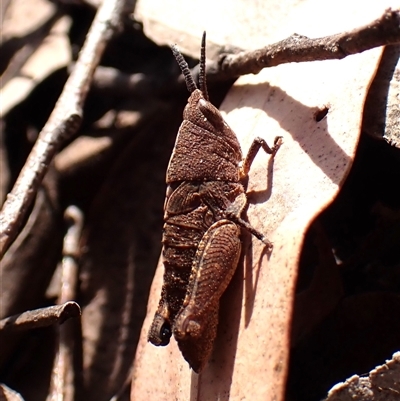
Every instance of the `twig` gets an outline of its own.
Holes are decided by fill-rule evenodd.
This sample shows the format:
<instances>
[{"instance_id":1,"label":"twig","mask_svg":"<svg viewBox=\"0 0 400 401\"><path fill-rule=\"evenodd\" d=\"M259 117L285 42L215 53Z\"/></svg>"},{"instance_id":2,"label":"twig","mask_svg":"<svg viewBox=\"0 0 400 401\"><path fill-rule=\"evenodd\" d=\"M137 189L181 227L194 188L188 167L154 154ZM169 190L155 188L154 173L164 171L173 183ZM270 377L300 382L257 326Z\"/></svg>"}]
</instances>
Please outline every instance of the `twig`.
<instances>
[{"instance_id":1,"label":"twig","mask_svg":"<svg viewBox=\"0 0 400 401\"><path fill-rule=\"evenodd\" d=\"M52 372L50 390L46 401L72 401L75 399L74 372L74 353L75 337L74 332L75 326L69 323L59 327L58 343L54 365ZM79 243L83 222L83 216L81 211L75 206L70 206L66 210L64 215L70 226L64 239L62 268L61 279L61 288L59 298L59 303L64 303L72 300L76 298L76 290L78 275L78 266L76 260L79 254Z\"/></svg>"},{"instance_id":2,"label":"twig","mask_svg":"<svg viewBox=\"0 0 400 401\"><path fill-rule=\"evenodd\" d=\"M23 396L22 398L21 394L10 388L3 383L1 383L0 386L0 400L3 401L24 401Z\"/></svg>"},{"instance_id":3,"label":"twig","mask_svg":"<svg viewBox=\"0 0 400 401\"><path fill-rule=\"evenodd\" d=\"M77 62L49 119L40 134L11 192L7 197L0 214L0 260L16 236L28 209L47 170L50 163L61 144L76 132L82 119L82 107L88 91L92 76L107 43L119 26L122 11L124 4L124 0L104 0L95 17Z\"/></svg>"},{"instance_id":4,"label":"twig","mask_svg":"<svg viewBox=\"0 0 400 401\"><path fill-rule=\"evenodd\" d=\"M57 323L62 323L67 319L80 316L80 308L78 304L74 302L67 302L65 304L27 311L20 314L14 315L1 320L0 321L0 331L16 331L44 327Z\"/></svg>"},{"instance_id":5,"label":"twig","mask_svg":"<svg viewBox=\"0 0 400 401\"><path fill-rule=\"evenodd\" d=\"M244 51L238 54L222 54L218 62L209 63L207 70L207 79L214 80L223 80L237 77L247 74L257 74L264 68L292 62L301 62L322 60L339 59L377 47L400 42L400 9L393 10L389 9L379 18L367 25L352 31L315 39L295 34L286 39L258 50L250 51Z\"/></svg>"},{"instance_id":6,"label":"twig","mask_svg":"<svg viewBox=\"0 0 400 401\"><path fill-rule=\"evenodd\" d=\"M69 226L67 233L64 238L61 283L61 288L58 303L61 304L75 299L76 298L75 294L78 274L78 267L75 259L79 256L79 244L83 223L83 215L80 209L74 206L69 206L64 213L64 219L68 222Z\"/></svg>"}]
</instances>

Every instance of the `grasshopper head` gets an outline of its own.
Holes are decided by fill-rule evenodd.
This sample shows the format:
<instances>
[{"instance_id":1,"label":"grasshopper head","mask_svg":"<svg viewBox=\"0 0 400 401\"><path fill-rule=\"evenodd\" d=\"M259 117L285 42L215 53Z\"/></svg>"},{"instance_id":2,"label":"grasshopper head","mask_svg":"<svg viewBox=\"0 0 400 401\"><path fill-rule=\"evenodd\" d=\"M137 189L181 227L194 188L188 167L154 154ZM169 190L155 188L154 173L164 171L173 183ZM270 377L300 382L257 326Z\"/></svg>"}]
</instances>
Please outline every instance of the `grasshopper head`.
<instances>
[{"instance_id":1,"label":"grasshopper head","mask_svg":"<svg viewBox=\"0 0 400 401\"><path fill-rule=\"evenodd\" d=\"M148 341L157 346L165 346L169 344L172 333L171 326L170 322L160 315L156 313L151 327L148 336Z\"/></svg>"}]
</instances>

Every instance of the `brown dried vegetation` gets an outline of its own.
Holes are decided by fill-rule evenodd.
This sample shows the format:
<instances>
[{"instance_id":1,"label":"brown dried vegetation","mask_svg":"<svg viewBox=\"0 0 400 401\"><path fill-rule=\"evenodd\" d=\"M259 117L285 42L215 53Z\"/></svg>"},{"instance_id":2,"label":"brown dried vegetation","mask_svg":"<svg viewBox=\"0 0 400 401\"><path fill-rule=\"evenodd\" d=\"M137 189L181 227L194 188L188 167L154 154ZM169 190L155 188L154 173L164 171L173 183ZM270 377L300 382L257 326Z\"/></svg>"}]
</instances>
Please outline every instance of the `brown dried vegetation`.
<instances>
[{"instance_id":1,"label":"brown dried vegetation","mask_svg":"<svg viewBox=\"0 0 400 401\"><path fill-rule=\"evenodd\" d=\"M147 311L150 288L160 255L165 191L165 173L188 96L178 68L169 48L153 44L143 33L140 25L123 12L119 31L108 44L96 71L84 106L79 130L61 144L34 196L16 238L1 261L0 318L73 300L81 306L82 316L57 325L23 331L0 327L0 382L19 393L27 400L39 401L63 392L65 400L129 400L132 365L135 369L134 378L162 376L177 364L168 350L162 364L154 357L160 372L144 371L141 360L134 360ZM368 372L400 349L398 310L400 306L400 191L400 155L395 126L386 121L384 103L391 82L398 72L399 44L386 47L379 62L379 67L368 92L359 143L354 139L355 154L350 169L337 184L340 189L330 205L314 219L307 222L300 252L292 257L299 259L296 292L287 302L294 305L292 319L286 323L291 329L290 359L274 369L286 385L278 399L299 400L316 400L324 396L333 385L356 373ZM65 63L32 82L28 90L5 110L1 120L0 155L0 195L3 202L14 184L40 131L49 117L69 75L69 64ZM221 303L220 324L207 378L222 382L221 399L229 399L235 355L230 349L237 343L242 298L247 296L243 324L249 327L256 294L272 290L258 283L261 261L251 257L253 248L249 236L243 234L242 241L245 254ZM93 6L78 2L53 2L51 11L29 31L5 36L1 45L3 85L27 77L22 67L34 50L49 39L49 31L64 17L71 25L63 31L71 59L75 61L95 14ZM267 165L259 182L261 188L249 195L251 207L262 207L272 190L266 184L270 170ZM216 76L209 85L210 99L217 108L233 82ZM266 231L274 215L266 213L257 217ZM36 67L41 71L54 55L45 52ZM81 209L83 220L69 208L67 221L63 214L71 204ZM179 382L171 379L165 390L167 396L173 387L178 394ZM65 377L59 378L53 366L64 366ZM222 359L227 367L219 377L216 368ZM253 362L238 352L241 366ZM263 344L268 333L258 331L259 344ZM144 385L150 390L159 384L149 379ZM260 345L251 343L249 353L263 349ZM3 386L0 395L12 399ZM6 325L18 324L18 319L13 317ZM320 190L303 185L307 192ZM189 59L189 66L194 67L197 61ZM207 385L199 377L206 395ZM385 131L385 126L394 127L391 132ZM145 398L140 392L133 399ZM250 133L247 144L255 137Z\"/></svg>"}]
</instances>

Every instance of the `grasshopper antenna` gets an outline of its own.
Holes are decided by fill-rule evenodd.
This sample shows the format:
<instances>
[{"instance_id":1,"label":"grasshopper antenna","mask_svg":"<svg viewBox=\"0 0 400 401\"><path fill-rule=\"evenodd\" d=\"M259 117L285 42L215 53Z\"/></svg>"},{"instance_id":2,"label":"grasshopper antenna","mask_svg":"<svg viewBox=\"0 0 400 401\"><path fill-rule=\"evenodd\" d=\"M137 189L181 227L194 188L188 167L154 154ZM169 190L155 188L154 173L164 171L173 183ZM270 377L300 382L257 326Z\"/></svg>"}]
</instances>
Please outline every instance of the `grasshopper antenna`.
<instances>
[{"instance_id":1,"label":"grasshopper antenna","mask_svg":"<svg viewBox=\"0 0 400 401\"><path fill-rule=\"evenodd\" d=\"M184 76L185 81L187 88L190 93L191 93L198 88L197 87L194 81L187 63L180 52L177 46L172 44L171 48L174 56Z\"/></svg>"},{"instance_id":2,"label":"grasshopper antenna","mask_svg":"<svg viewBox=\"0 0 400 401\"><path fill-rule=\"evenodd\" d=\"M206 31L203 32L203 33L201 45L201 52L199 68L199 85L205 99L206 100L208 101L209 99L207 88L206 79Z\"/></svg>"}]
</instances>

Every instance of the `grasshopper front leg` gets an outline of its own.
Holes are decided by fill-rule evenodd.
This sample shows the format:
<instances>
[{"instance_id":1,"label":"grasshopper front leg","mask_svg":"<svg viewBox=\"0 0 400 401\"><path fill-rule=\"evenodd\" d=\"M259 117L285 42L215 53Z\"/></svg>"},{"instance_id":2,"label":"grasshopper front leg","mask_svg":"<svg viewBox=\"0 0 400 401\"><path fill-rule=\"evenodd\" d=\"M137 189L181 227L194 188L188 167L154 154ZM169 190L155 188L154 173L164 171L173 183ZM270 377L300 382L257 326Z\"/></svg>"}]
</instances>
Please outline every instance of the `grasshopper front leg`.
<instances>
[{"instance_id":1,"label":"grasshopper front leg","mask_svg":"<svg viewBox=\"0 0 400 401\"><path fill-rule=\"evenodd\" d=\"M282 143L282 136L277 136L274 140L274 146L271 148L264 139L260 137L256 137L253 141L244 160L243 161L239 172L241 180L247 177L252 163L255 157L260 149L261 148L268 154L274 156L280 147Z\"/></svg>"},{"instance_id":2,"label":"grasshopper front leg","mask_svg":"<svg viewBox=\"0 0 400 401\"><path fill-rule=\"evenodd\" d=\"M205 234L199 245L194 261L188 288L182 308L177 317L174 324L174 334L183 355L195 372L199 372L204 366L209 357L216 334L218 318L219 300L229 283L237 267L241 251L240 228L234 223L228 220L220 220L212 225Z\"/></svg>"},{"instance_id":3,"label":"grasshopper front leg","mask_svg":"<svg viewBox=\"0 0 400 401\"><path fill-rule=\"evenodd\" d=\"M240 179L243 180L247 178L251 165L253 162L255 157L260 149L261 147L267 154L271 154L273 158L283 142L281 135L274 138L274 144L271 148L264 139L260 137L256 137L253 141L240 167L239 172ZM246 194L242 194L225 210L225 216L248 231L265 244L269 250L272 250L273 245L265 236L265 235L258 231L247 222L241 218L241 214L247 202Z\"/></svg>"}]
</instances>

